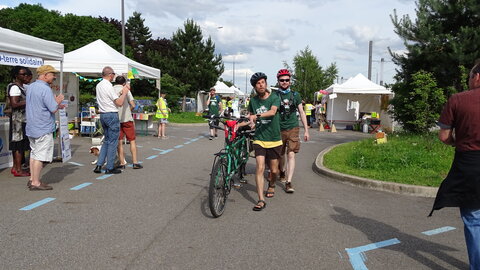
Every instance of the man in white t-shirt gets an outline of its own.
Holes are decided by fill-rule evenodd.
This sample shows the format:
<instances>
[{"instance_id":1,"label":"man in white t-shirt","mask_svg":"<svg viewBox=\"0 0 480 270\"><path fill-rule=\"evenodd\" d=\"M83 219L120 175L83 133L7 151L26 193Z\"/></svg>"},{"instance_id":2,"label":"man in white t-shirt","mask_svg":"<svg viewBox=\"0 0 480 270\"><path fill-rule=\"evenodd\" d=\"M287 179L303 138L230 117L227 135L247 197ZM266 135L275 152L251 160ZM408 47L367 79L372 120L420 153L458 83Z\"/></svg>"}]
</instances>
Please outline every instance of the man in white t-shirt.
<instances>
[{"instance_id":1,"label":"man in white t-shirt","mask_svg":"<svg viewBox=\"0 0 480 270\"><path fill-rule=\"evenodd\" d=\"M122 142L125 136L130 143L130 149L132 156L133 165L133 169L140 169L144 167L138 163L137 156L137 152L134 119L133 120L131 109L135 108L135 103L134 98L130 91L129 91L125 99L123 105L119 109L120 132L119 136L118 153L119 158L120 162L119 168L125 169L127 164L125 156ZM119 97L123 91L123 87L127 84L125 77L121 76L117 76L115 80L114 90L118 93Z\"/></svg>"},{"instance_id":2,"label":"man in white t-shirt","mask_svg":"<svg viewBox=\"0 0 480 270\"><path fill-rule=\"evenodd\" d=\"M118 143L120 128L120 124L118 114L118 107L122 106L126 96L130 89L130 85L124 85L120 97L113 87L112 82L115 76L115 73L111 67L108 66L103 68L102 73L102 81L96 85L96 95L100 116L100 120L104 133L104 140L98 159L96 168L94 170L95 173L101 173L101 169L106 159L106 174L118 174L122 171L114 167Z\"/></svg>"}]
</instances>

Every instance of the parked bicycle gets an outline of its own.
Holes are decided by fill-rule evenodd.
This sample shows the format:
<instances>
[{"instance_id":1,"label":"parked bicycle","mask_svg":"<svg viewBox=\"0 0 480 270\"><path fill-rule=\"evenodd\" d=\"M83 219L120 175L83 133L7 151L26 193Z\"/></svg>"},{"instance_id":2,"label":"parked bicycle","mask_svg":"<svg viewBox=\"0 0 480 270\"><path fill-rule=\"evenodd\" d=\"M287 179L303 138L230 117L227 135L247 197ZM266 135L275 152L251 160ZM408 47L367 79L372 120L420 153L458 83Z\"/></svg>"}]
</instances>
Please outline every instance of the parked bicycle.
<instances>
[{"instance_id":1,"label":"parked bicycle","mask_svg":"<svg viewBox=\"0 0 480 270\"><path fill-rule=\"evenodd\" d=\"M250 142L253 137L254 131L250 130L247 124L248 119L243 117L236 119L219 116L208 115L204 117L209 119L209 126L215 128L224 130L225 140L224 149L220 150L215 156L211 171L209 189L209 207L211 212L214 217L218 217L222 215L225 209L226 201L231 190L232 186L239 188L244 180L246 165L248 161L250 149ZM216 121L222 122L224 128L215 125Z\"/></svg>"}]
</instances>

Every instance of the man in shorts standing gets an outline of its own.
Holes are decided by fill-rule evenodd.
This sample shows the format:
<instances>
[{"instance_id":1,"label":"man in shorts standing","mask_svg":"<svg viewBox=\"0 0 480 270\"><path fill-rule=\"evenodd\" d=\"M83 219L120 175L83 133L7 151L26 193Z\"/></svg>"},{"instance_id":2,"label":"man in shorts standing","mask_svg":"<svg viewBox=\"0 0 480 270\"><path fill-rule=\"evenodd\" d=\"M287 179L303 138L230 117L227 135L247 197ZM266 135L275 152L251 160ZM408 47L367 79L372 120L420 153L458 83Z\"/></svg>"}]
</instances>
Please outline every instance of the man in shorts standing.
<instances>
[{"instance_id":1,"label":"man in shorts standing","mask_svg":"<svg viewBox=\"0 0 480 270\"><path fill-rule=\"evenodd\" d=\"M130 91L130 87L128 84L124 86L120 97L113 87L112 82L115 77L115 72L111 67L107 66L102 69L102 80L96 86L96 97L99 109L101 125L104 131L104 141L97 161L97 165L93 173L102 173L101 169L104 164L105 160L107 161L105 174L118 174L122 172L114 166L118 145L118 141L120 130L120 124L118 116L118 108L123 105L126 95Z\"/></svg>"},{"instance_id":2,"label":"man in shorts standing","mask_svg":"<svg viewBox=\"0 0 480 270\"><path fill-rule=\"evenodd\" d=\"M160 97L157 102L156 107L157 105L156 117L159 118L158 134L158 138L165 139L169 139L166 135L166 124L168 123L168 119L170 110L168 107L167 102L165 98L166 97L166 93L164 91L160 93Z\"/></svg>"},{"instance_id":3,"label":"man in shorts standing","mask_svg":"<svg viewBox=\"0 0 480 270\"><path fill-rule=\"evenodd\" d=\"M26 130L26 134L29 138L31 151L30 156L31 181L28 185L31 191L42 190L52 190L52 187L40 181L40 177L44 162L51 162L53 158L54 143L53 136L55 129L55 114L57 110L66 107L61 104L64 97L61 93L55 97L50 86L56 78L55 73L60 72L50 65L43 65L37 69L38 79L32 84L27 86L26 103L26 113L27 119Z\"/></svg>"},{"instance_id":4,"label":"man in shorts standing","mask_svg":"<svg viewBox=\"0 0 480 270\"><path fill-rule=\"evenodd\" d=\"M221 98L217 95L216 94L216 90L213 86L210 90L209 95L207 100L208 112L209 110L209 115L218 117L222 108L222 102ZM209 140L211 140L215 137L217 137L217 129L211 126L210 127L210 135ZM219 122L217 118L214 122L214 125L218 126Z\"/></svg>"},{"instance_id":5,"label":"man in shorts standing","mask_svg":"<svg viewBox=\"0 0 480 270\"><path fill-rule=\"evenodd\" d=\"M293 193L294 189L291 182L295 166L295 154L299 152L300 148L299 127L298 119L296 113L298 111L301 120L304 127L304 140L309 141L309 130L306 115L303 109L301 95L297 92L295 92L290 89L291 81L291 73L286 69L282 69L277 72L277 77L279 88L277 92L281 102L280 109L280 125L283 144L279 166L280 170L280 181L285 182L285 191L288 193ZM285 162L285 154L287 157Z\"/></svg>"},{"instance_id":6,"label":"man in shorts standing","mask_svg":"<svg viewBox=\"0 0 480 270\"><path fill-rule=\"evenodd\" d=\"M267 92L267 77L263 72L258 72L252 75L250 81L255 90L257 95L250 100L248 110L250 114L249 118L251 122L251 126L254 127L256 122L260 122L256 126L255 134L253 143L255 152L256 162L256 173L255 178L257 187L257 191L259 200L253 208L254 211L260 211L264 209L266 205L264 198L264 173L266 160L268 160L271 173L271 177L266 194L267 199L273 197L274 193L275 183L278 173L278 166L282 144L280 132L280 120L277 111L280 105L280 100L277 95Z\"/></svg>"},{"instance_id":7,"label":"man in shorts standing","mask_svg":"<svg viewBox=\"0 0 480 270\"><path fill-rule=\"evenodd\" d=\"M125 169L127 164L125 158L123 146L123 140L125 136L130 143L130 150L132 155L133 169L140 169L144 167L138 163L136 141L134 120L132 116L131 109L135 108L135 102L133 96L129 90L123 104L118 110L120 125L120 131L118 147L118 154L120 162L119 169ZM122 95L123 88L126 84L126 79L122 76L117 76L115 80L116 85L113 87L120 97L121 93Z\"/></svg>"}]
</instances>

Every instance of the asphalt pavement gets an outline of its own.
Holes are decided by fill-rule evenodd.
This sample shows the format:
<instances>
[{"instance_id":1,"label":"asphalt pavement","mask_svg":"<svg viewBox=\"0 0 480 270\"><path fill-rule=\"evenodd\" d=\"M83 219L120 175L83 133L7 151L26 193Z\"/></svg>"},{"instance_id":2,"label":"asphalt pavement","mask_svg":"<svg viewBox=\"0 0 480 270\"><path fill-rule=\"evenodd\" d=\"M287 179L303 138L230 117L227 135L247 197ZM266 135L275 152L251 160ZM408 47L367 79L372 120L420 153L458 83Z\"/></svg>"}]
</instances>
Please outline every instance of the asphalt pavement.
<instances>
[{"instance_id":1,"label":"asphalt pavement","mask_svg":"<svg viewBox=\"0 0 480 270\"><path fill-rule=\"evenodd\" d=\"M297 166L293 182L296 191L292 194L284 193L282 184L278 182L274 198L267 199L267 206L262 212L253 212L252 208L257 200L254 181L255 161L250 159L247 169L247 184L230 194L224 214L219 218L212 218L208 208L208 182L214 153L222 148L223 139L208 140L206 126L170 126L167 132L170 138L164 141L152 136L137 136L138 152L144 169L134 170L130 167L118 175L93 174L90 162L96 158L89 154L90 142L89 137L77 137L72 140L73 157L68 163L51 163L44 169L42 179L54 187L52 191L29 191L26 186L27 178L12 177L8 169L0 171L0 269L468 269L468 261L463 236L463 228L458 209L450 208L435 212L433 217L427 217L434 199L385 192L349 185L315 173L312 168L318 154L329 146L370 136L358 132L344 131L329 133L311 130L312 140L302 144L301 152L297 156ZM127 161L130 150L126 144Z\"/></svg>"}]
</instances>

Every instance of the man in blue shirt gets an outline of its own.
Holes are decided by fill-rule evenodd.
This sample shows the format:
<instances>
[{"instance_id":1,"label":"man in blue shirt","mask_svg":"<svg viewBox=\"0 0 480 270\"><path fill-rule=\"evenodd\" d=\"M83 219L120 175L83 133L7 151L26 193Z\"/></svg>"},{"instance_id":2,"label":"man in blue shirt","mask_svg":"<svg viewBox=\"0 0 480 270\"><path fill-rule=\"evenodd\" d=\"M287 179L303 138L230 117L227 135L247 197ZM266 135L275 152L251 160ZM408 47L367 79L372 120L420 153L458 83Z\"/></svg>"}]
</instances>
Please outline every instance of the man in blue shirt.
<instances>
[{"instance_id":1,"label":"man in blue shirt","mask_svg":"<svg viewBox=\"0 0 480 270\"><path fill-rule=\"evenodd\" d=\"M53 95L50 85L55 81L57 70L53 67L49 65L45 65L37 68L37 73L38 77L36 81L27 87L26 104L26 113L27 119L26 134L29 138L31 150L30 158L31 180L28 184L30 191L41 190L50 190L54 188L40 181L40 177L43 166L43 162L51 162L53 158L54 141L53 140L53 133L55 129L55 114L59 108L60 110L65 106L60 104L64 98L63 94Z\"/></svg>"}]
</instances>

